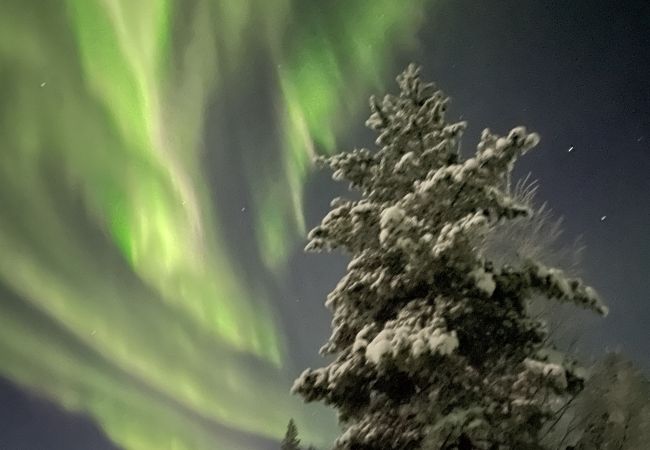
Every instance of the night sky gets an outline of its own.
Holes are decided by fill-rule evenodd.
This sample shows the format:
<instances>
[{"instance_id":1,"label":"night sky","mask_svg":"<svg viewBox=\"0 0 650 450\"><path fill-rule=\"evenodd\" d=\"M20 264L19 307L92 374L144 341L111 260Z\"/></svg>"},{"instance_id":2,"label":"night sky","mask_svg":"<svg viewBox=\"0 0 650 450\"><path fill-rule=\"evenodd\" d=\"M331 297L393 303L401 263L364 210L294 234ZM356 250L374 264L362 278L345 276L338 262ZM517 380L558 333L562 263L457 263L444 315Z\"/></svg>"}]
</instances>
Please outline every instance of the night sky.
<instances>
[{"instance_id":1,"label":"night sky","mask_svg":"<svg viewBox=\"0 0 650 450\"><path fill-rule=\"evenodd\" d=\"M650 369L650 338L647 326L650 321L650 240L647 235L650 226L650 4L644 0L614 1L457 0L430 2L414 43L387 57L381 83L389 90L395 92L394 76L411 60L422 65L424 78L434 81L452 100L447 119L469 121L462 149L466 155L474 149L483 127L502 134L521 124L541 134L541 145L520 160L515 173L522 178L530 171L540 185L537 201L547 202L557 217L564 217L562 243L569 244L579 235L586 248L582 256L581 276L597 289L611 310L606 319L575 313L571 318L580 337L582 356L597 356L607 349L620 349L648 373ZM263 289L277 311L292 361L285 366L286 384L305 367L323 365L317 351L329 334L330 313L322 306L326 295L345 271L346 259L338 255L303 254L301 237L294 234L286 268L276 271L264 269L257 243L255 214L257 191L256 173L266 175L280 151L275 60L252 47L246 69L221 94L208 96L202 134L205 148L201 161L212 203L219 214L214 226L219 228L236 271L258 289ZM91 416L64 412L64 408L5 378L0 378L0 450L100 450L116 448ZM345 192L344 186L333 183L326 172L312 172L305 178L304 213L307 229L316 225L329 208L330 199ZM373 135L362 126L367 114L366 101L369 93L384 93L375 87L362 87L355 106L341 116L345 126L339 126L336 147L343 150L372 145ZM317 2L302 1L294 20L319 16ZM271 440L241 435L243 444L260 450L278 447ZM0 286L0 304L20 303L5 279ZM9 217L20 204L1 202L0 217ZM0 90L2 99L12 87L4 85ZM242 363L242 367L254 370L255 366ZM323 151L316 140L316 151Z\"/></svg>"}]
</instances>

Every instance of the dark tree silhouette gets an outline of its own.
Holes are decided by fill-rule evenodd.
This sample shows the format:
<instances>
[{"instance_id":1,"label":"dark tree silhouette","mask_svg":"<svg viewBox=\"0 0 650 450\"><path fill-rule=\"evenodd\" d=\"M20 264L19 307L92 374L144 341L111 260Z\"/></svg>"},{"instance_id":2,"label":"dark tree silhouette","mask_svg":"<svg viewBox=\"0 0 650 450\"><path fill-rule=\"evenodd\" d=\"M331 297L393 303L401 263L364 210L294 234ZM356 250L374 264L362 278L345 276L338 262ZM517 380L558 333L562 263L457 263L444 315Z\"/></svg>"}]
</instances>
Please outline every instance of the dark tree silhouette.
<instances>
[{"instance_id":1,"label":"dark tree silhouette","mask_svg":"<svg viewBox=\"0 0 650 450\"><path fill-rule=\"evenodd\" d=\"M281 443L281 450L300 450L300 441L298 438L298 431L295 423L293 419L290 419L287 428L285 435Z\"/></svg>"}]
</instances>

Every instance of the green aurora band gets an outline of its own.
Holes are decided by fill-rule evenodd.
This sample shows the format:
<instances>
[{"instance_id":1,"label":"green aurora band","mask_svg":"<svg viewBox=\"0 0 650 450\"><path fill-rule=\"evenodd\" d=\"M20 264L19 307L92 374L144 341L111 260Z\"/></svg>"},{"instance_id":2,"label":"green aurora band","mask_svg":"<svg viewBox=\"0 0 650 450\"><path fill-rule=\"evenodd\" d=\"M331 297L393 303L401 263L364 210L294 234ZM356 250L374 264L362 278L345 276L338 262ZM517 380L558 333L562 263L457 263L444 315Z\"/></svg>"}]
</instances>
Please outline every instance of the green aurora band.
<instances>
[{"instance_id":1,"label":"green aurora band","mask_svg":"<svg viewBox=\"0 0 650 450\"><path fill-rule=\"evenodd\" d=\"M120 447L135 450L190 450L243 448L238 432L278 439L291 416L296 417L304 439L323 446L333 436L334 420L325 410L305 406L287 393L291 380L278 315L261 287L246 281L231 262L201 164L206 107L246 64L250 48L262 49L274 63L283 140L275 168L261 177L248 167L252 187L259 256L269 271L281 268L303 229L301 193L313 152L334 150L336 134L345 128L340 119L358 111L366 92L380 83L398 35L411 40L427 1L412 0L408 9L393 0L330 1L325 8L312 1L268 0L138 0L4 0L0 6L0 348L0 375L47 396L68 409L90 414Z\"/></svg>"}]
</instances>

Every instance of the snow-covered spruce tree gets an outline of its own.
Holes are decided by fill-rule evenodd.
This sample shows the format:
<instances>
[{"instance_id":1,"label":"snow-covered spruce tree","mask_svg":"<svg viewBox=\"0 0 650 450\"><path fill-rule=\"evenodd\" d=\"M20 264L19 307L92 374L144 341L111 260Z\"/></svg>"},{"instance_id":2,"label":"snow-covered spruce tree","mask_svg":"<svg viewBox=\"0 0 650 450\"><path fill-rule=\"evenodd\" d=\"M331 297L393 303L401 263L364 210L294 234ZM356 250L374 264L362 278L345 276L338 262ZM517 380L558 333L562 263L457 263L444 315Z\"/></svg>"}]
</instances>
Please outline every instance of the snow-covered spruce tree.
<instances>
[{"instance_id":1,"label":"snow-covered spruce tree","mask_svg":"<svg viewBox=\"0 0 650 450\"><path fill-rule=\"evenodd\" d=\"M300 441L298 438L298 431L295 423L293 419L290 419L286 430L285 435L281 443L281 450L300 450Z\"/></svg>"},{"instance_id":2,"label":"snow-covered spruce tree","mask_svg":"<svg viewBox=\"0 0 650 450\"><path fill-rule=\"evenodd\" d=\"M577 279L569 279L560 271L530 259L517 266L498 266L484 256L483 241L497 223L526 216L531 209L515 201L510 192L510 174L516 159L537 144L538 136L518 127L502 138L484 130L475 156L462 161L458 146L466 123L445 123L446 96L420 80L418 67L411 66L397 78L401 91L398 96L387 95L381 103L371 98L371 116L366 125L379 132L377 152L361 149L319 160L334 171L334 180L346 180L362 195L359 201L336 198L330 212L310 234L307 251L341 249L352 256L346 275L329 295L326 304L333 312L333 333L320 352L335 358L327 367L304 371L291 389L309 401L322 401L336 408L343 431L333 446L336 450L447 449L538 449L539 432L558 401L582 388L582 377L574 363L550 351L544 325L527 313L527 299L538 294L606 313L595 292Z\"/></svg>"}]
</instances>

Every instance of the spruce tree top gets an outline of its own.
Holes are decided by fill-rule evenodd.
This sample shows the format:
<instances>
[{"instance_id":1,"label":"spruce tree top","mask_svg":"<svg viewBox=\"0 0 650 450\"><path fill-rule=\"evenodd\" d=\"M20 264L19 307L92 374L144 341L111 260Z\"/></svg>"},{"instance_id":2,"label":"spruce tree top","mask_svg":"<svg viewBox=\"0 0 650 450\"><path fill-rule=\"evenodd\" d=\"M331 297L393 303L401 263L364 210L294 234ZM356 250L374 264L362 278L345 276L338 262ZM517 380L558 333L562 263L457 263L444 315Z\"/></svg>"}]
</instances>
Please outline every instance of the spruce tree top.
<instances>
[{"instance_id":1,"label":"spruce tree top","mask_svg":"<svg viewBox=\"0 0 650 450\"><path fill-rule=\"evenodd\" d=\"M418 67L411 65L397 79L401 93L384 97L382 103L371 97L371 115L366 124L379 133L376 153L363 148L318 160L332 169L334 180L349 180L351 188L361 193L361 200L334 199L331 211L311 233L307 251L340 249L352 256L347 273L328 297L326 304L333 312L333 333L321 352L336 357L327 367L303 372L292 388L308 401L322 401L336 408L345 431L336 441L335 449L381 449L454 448L464 442L472 448L488 448L496 444L522 449L534 444L545 419L552 414L550 401L581 390L581 372L567 358L559 358L546 344L547 333L542 322L528 316L526 302L534 295L575 303L603 314L607 311L591 288L538 261L528 261L520 267L497 266L483 255L483 239L500 222L530 215L530 205L520 203L510 191L510 174L517 158L537 145L539 137L520 126L502 138L484 129L475 155L462 161L458 151L466 122L446 123L445 114L448 98L431 84L421 82Z\"/></svg>"},{"instance_id":2,"label":"spruce tree top","mask_svg":"<svg viewBox=\"0 0 650 450\"><path fill-rule=\"evenodd\" d=\"M281 443L281 450L300 450L300 441L298 438L298 433L297 428L293 419L290 419L287 428L285 435Z\"/></svg>"}]
</instances>

